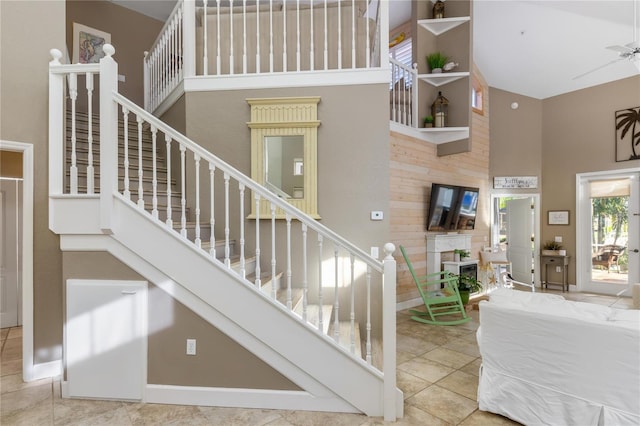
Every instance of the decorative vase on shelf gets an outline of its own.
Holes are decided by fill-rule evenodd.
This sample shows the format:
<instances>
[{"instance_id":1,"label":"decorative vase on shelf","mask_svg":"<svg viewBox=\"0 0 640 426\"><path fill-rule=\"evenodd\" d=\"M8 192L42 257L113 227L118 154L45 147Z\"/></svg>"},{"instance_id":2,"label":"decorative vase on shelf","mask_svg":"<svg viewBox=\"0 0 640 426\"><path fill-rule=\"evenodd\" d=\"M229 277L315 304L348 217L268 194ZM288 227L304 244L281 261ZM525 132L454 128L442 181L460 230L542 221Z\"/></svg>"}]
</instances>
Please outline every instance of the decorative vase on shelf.
<instances>
[{"instance_id":1,"label":"decorative vase on shelf","mask_svg":"<svg viewBox=\"0 0 640 426\"><path fill-rule=\"evenodd\" d=\"M438 0L434 3L433 10L433 19L440 19L444 18L445 10L445 5L443 1L442 0Z\"/></svg>"},{"instance_id":2,"label":"decorative vase on shelf","mask_svg":"<svg viewBox=\"0 0 640 426\"><path fill-rule=\"evenodd\" d=\"M436 68L432 70L431 73L435 74L437 73L441 73L443 72L442 68Z\"/></svg>"}]
</instances>

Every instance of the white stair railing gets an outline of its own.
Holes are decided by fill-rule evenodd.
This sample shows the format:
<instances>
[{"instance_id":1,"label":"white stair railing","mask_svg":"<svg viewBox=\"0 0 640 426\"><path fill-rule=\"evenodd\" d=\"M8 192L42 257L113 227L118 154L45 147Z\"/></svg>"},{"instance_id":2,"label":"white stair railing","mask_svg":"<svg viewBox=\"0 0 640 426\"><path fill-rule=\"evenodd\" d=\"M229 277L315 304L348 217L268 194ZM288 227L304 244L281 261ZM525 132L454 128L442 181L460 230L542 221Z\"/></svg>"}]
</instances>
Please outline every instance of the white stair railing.
<instances>
[{"instance_id":1,"label":"white stair railing","mask_svg":"<svg viewBox=\"0 0 640 426\"><path fill-rule=\"evenodd\" d=\"M179 0L152 47L145 53L144 64L145 110L154 111L179 86L183 78L195 76L243 76L267 73L298 73L323 71L379 69L388 50L373 47L386 43L382 39L388 30L379 28L384 23L388 28L388 7L380 7L380 2L357 0L234 0L230 1L204 0L197 6L195 0ZM372 52L380 57L372 58Z\"/></svg>"},{"instance_id":2,"label":"white stair railing","mask_svg":"<svg viewBox=\"0 0 640 426\"><path fill-rule=\"evenodd\" d=\"M115 49L110 45L104 45L105 56L98 65L60 65L61 53L54 48L50 65L50 197L77 197L80 191L77 185L65 190L62 177L74 164L67 165L63 160L64 144L63 119L64 79L71 73L99 74L100 94L100 166L99 170L101 226L106 233L112 232L113 212L113 197L119 197L167 232L173 233L184 242L219 266L233 270L230 254L231 239L240 240L243 253L249 236L245 234L245 223L253 223L256 229L255 240L250 242L256 258L256 274L252 283L240 271L237 278L265 297L276 299L276 270L281 264L286 270L286 299L281 302L274 300L284 310L324 337L327 344L339 345L340 341L352 342L341 350L356 359L355 327L362 323L365 331L364 354L359 359L365 367L384 372L385 401L393 401L384 417L395 421L398 395L395 380L395 261L392 256L395 247L389 243L384 246L385 256L383 261L376 260L367 253L243 174L117 92L117 65L113 59ZM174 195L169 178L165 189L158 189L157 170L164 167L170 174L171 152L175 150L180 152L179 170L181 191L180 195L180 223L177 229L173 226L171 200ZM151 132L151 169L151 195L139 184L145 177L140 160L146 148L143 133L147 130ZM270 294L263 291L260 273L260 257L265 248L269 255L271 280ZM326 335L325 321L328 326L332 318L323 318L323 297L333 296L335 329L331 337ZM221 259L214 248L213 234L215 225L224 230L224 255ZM118 138L136 138L134 149L138 150L138 164L129 164L127 154L129 140L119 146ZM135 167L139 179L137 199L131 200L127 170ZM207 217L211 227L211 248L203 245L200 233L202 217ZM166 164L157 164L157 137L165 140ZM253 198L257 206L255 219L244 218L244 204ZM296 312L291 295L294 288L302 289L302 311ZM260 200L267 200L271 206L271 217L260 217ZM349 335L341 340L340 315L350 322ZM372 353L374 334L383 340L383 354ZM337 309L339 297L348 298L351 311L343 313ZM222 223L215 219L214 202L224 204ZM315 304L319 305L317 322L308 317L308 307ZM194 177L196 190L187 194L186 175ZM195 221L195 235L189 235L186 229L187 217ZM382 312L372 312L373 298L382 300ZM275 211L282 211L287 216L284 225L275 220ZM239 226L230 216L230 210L240 210ZM223 191L213 191L217 182L216 175L222 178ZM125 171L125 180L119 184L118 170ZM168 199L164 209L158 206L157 199ZM201 216L200 208L210 205L210 212ZM324 287L334 289L334 295L323 294ZM118 117L126 126L118 132ZM128 132L128 123L135 125L136 132ZM317 288L315 296L310 298L309 288ZM268 227L261 236L260 224ZM380 320L380 326L372 322L374 316ZM310 266L315 264L317 271L315 277ZM291 247L301 247L302 251L292 251ZM188 209L195 205L195 215ZM381 355L382 362L376 361L377 355ZM318 247L312 248L314 239Z\"/></svg>"},{"instance_id":3,"label":"white stair railing","mask_svg":"<svg viewBox=\"0 0 640 426\"><path fill-rule=\"evenodd\" d=\"M418 96L418 80L417 63L411 68L392 58L389 58L391 73L390 98L390 120L396 123L415 128L419 127L418 122L418 106L417 102Z\"/></svg>"}]
</instances>

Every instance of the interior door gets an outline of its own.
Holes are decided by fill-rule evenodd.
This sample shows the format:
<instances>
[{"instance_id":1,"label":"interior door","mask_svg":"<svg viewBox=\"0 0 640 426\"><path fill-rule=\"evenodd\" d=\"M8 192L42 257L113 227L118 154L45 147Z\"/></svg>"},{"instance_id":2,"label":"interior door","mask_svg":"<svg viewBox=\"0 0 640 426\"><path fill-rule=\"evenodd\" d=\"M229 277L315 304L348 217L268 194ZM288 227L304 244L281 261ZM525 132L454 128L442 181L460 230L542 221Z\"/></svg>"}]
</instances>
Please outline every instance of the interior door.
<instances>
[{"instance_id":1,"label":"interior door","mask_svg":"<svg viewBox=\"0 0 640 426\"><path fill-rule=\"evenodd\" d=\"M0 179L0 239L1 243L0 252L0 327L4 328L21 325L20 305L22 291L21 286L21 253L20 198L22 181L14 179Z\"/></svg>"},{"instance_id":2,"label":"interior door","mask_svg":"<svg viewBox=\"0 0 640 426\"><path fill-rule=\"evenodd\" d=\"M526 283L533 283L533 278L532 274L533 268L533 244L532 237L534 234L534 219L533 198L529 198L511 199L506 202L507 226L507 251L508 257L512 264L512 275L515 280Z\"/></svg>"}]
</instances>

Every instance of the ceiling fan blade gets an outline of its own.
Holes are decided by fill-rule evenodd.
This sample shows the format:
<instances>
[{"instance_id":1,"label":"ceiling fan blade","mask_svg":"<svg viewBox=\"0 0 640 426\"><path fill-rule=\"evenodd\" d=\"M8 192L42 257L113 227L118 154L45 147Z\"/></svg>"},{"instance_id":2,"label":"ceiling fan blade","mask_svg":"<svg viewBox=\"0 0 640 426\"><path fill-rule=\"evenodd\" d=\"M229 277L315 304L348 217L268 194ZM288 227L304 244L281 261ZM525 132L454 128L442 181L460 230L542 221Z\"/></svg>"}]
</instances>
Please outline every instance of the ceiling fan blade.
<instances>
[{"instance_id":1,"label":"ceiling fan blade","mask_svg":"<svg viewBox=\"0 0 640 426\"><path fill-rule=\"evenodd\" d=\"M615 46L609 46L605 48L607 49L622 53L628 53L634 50L633 49L630 45L623 46L617 45L613 45Z\"/></svg>"},{"instance_id":2,"label":"ceiling fan blade","mask_svg":"<svg viewBox=\"0 0 640 426\"><path fill-rule=\"evenodd\" d=\"M632 50L637 49L635 48L640 48L640 41L635 41L630 43L629 43L625 45L627 47Z\"/></svg>"},{"instance_id":3,"label":"ceiling fan blade","mask_svg":"<svg viewBox=\"0 0 640 426\"><path fill-rule=\"evenodd\" d=\"M572 80L576 80L594 72L613 64L620 61L626 59L624 58L618 58L598 67L579 75L572 78Z\"/></svg>"}]
</instances>

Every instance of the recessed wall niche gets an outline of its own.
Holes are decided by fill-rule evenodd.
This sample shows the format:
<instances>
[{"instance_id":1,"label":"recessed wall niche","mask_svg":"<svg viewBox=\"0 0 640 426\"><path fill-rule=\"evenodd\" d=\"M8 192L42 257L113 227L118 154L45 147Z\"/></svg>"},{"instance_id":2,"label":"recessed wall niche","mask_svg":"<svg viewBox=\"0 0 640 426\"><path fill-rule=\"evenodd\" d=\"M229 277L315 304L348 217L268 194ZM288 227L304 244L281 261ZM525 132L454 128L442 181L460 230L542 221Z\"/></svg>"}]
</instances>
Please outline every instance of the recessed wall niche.
<instances>
[{"instance_id":1,"label":"recessed wall niche","mask_svg":"<svg viewBox=\"0 0 640 426\"><path fill-rule=\"evenodd\" d=\"M251 121L247 124L251 130L251 172L252 178L273 193L314 218L319 219L317 200L317 132L320 122L317 118L317 106L321 97L288 97L284 98L256 98L246 99L251 109ZM253 199L250 218L271 219L271 202L261 199L258 207ZM275 212L277 219L285 219L285 213L278 207Z\"/></svg>"}]
</instances>

